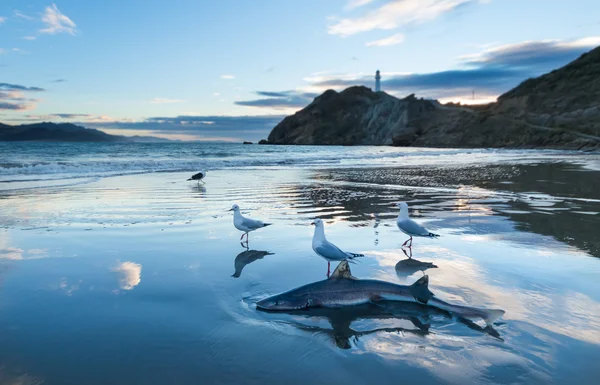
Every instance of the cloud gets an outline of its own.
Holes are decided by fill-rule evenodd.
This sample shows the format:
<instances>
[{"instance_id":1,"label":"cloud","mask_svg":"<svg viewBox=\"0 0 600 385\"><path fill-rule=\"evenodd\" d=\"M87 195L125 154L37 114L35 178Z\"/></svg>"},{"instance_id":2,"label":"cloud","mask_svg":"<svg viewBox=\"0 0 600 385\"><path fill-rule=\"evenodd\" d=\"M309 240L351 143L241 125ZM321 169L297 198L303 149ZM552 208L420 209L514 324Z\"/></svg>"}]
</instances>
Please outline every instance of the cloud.
<instances>
[{"instance_id":1,"label":"cloud","mask_svg":"<svg viewBox=\"0 0 600 385\"><path fill-rule=\"evenodd\" d=\"M311 103L312 101L317 95L313 93L308 93L293 91L272 92L264 91L257 91L256 94L260 96L264 96L265 98L243 101L236 101L235 105L254 107L259 107L263 108L266 107L274 109L297 108L302 108Z\"/></svg>"},{"instance_id":2,"label":"cloud","mask_svg":"<svg viewBox=\"0 0 600 385\"><path fill-rule=\"evenodd\" d=\"M150 99L149 103L156 104L162 104L181 103L185 103L188 101L179 99L158 98L155 98L151 100Z\"/></svg>"},{"instance_id":3,"label":"cloud","mask_svg":"<svg viewBox=\"0 0 600 385\"><path fill-rule=\"evenodd\" d=\"M0 83L0 91L14 91L35 92L39 92L46 91L42 88L36 87L28 87L20 85L7 83Z\"/></svg>"},{"instance_id":4,"label":"cloud","mask_svg":"<svg viewBox=\"0 0 600 385\"><path fill-rule=\"evenodd\" d=\"M35 20L35 18L31 16L27 15L23 13L18 10L14 10L14 15L19 18L26 20L31 21Z\"/></svg>"},{"instance_id":5,"label":"cloud","mask_svg":"<svg viewBox=\"0 0 600 385\"><path fill-rule=\"evenodd\" d=\"M328 33L334 35L345 37L374 30L393 30L405 25L434 20L441 15L451 11L464 4L474 1L475 0L392 0L377 8L357 18L347 18L338 20L333 24L328 27Z\"/></svg>"},{"instance_id":6,"label":"cloud","mask_svg":"<svg viewBox=\"0 0 600 385\"><path fill-rule=\"evenodd\" d=\"M40 33L50 34L67 33L75 36L76 30L76 24L68 17L60 12L56 5L52 3L52 6L47 6L42 17L42 22L46 23L46 28L39 30Z\"/></svg>"},{"instance_id":7,"label":"cloud","mask_svg":"<svg viewBox=\"0 0 600 385\"><path fill-rule=\"evenodd\" d=\"M125 261L127 262L122 262L112 269L112 271L120 274L119 285L121 289L126 290L131 290L141 282L141 277L142 265L140 264L129 261Z\"/></svg>"},{"instance_id":8,"label":"cloud","mask_svg":"<svg viewBox=\"0 0 600 385\"><path fill-rule=\"evenodd\" d=\"M36 99L29 98L25 97L24 92L32 93L44 91L44 88L34 87L29 87L21 85L6 83L0 83L0 110L11 110L15 111L30 110L35 108Z\"/></svg>"},{"instance_id":9,"label":"cloud","mask_svg":"<svg viewBox=\"0 0 600 385\"><path fill-rule=\"evenodd\" d=\"M8 19L5 17L0 17L0 25L4 23L6 23L4 22Z\"/></svg>"},{"instance_id":10,"label":"cloud","mask_svg":"<svg viewBox=\"0 0 600 385\"><path fill-rule=\"evenodd\" d=\"M34 108L31 104L21 103L11 103L0 100L0 110L16 110L14 111L29 110L33 108Z\"/></svg>"},{"instance_id":11,"label":"cloud","mask_svg":"<svg viewBox=\"0 0 600 385\"><path fill-rule=\"evenodd\" d=\"M5 50L1 48L0 49L0 54L4 54L5 52Z\"/></svg>"},{"instance_id":12,"label":"cloud","mask_svg":"<svg viewBox=\"0 0 600 385\"><path fill-rule=\"evenodd\" d=\"M366 43L366 46L389 46L398 44L402 43L405 39L405 37L402 33L398 33L396 34L386 38Z\"/></svg>"},{"instance_id":13,"label":"cloud","mask_svg":"<svg viewBox=\"0 0 600 385\"><path fill-rule=\"evenodd\" d=\"M12 48L12 51L15 52L22 54L29 54L30 52L23 50L19 48Z\"/></svg>"},{"instance_id":14,"label":"cloud","mask_svg":"<svg viewBox=\"0 0 600 385\"><path fill-rule=\"evenodd\" d=\"M142 132L146 135L157 135L165 137L171 137L183 134L187 140L239 141L244 140L257 140L267 137L271 129L283 119L284 115L235 116L182 115L174 117L150 117L140 121L117 121L102 123L81 123L85 126L110 131L121 134L136 134Z\"/></svg>"},{"instance_id":15,"label":"cloud","mask_svg":"<svg viewBox=\"0 0 600 385\"><path fill-rule=\"evenodd\" d=\"M36 37L34 36L26 36L22 37L22 39L32 41L32 40L36 40Z\"/></svg>"},{"instance_id":16,"label":"cloud","mask_svg":"<svg viewBox=\"0 0 600 385\"><path fill-rule=\"evenodd\" d=\"M66 119L70 119L83 118L91 117L93 115L87 114L67 113L58 113L54 114L51 114L48 116Z\"/></svg>"},{"instance_id":17,"label":"cloud","mask_svg":"<svg viewBox=\"0 0 600 385\"><path fill-rule=\"evenodd\" d=\"M222 79L231 80L235 79L235 75L225 74L220 76Z\"/></svg>"},{"instance_id":18,"label":"cloud","mask_svg":"<svg viewBox=\"0 0 600 385\"><path fill-rule=\"evenodd\" d=\"M487 101L493 100L500 94L507 91L527 78L534 77L567 64L600 43L600 37L588 37L580 39L565 41L531 41L492 47L478 53L460 57L460 66L456 69L427 73L382 73L382 89L389 93L400 96L414 93L422 97L440 99L444 101L455 100L464 100L466 95L471 95L473 91ZM340 89L355 85L374 86L373 74L326 74L320 73L304 79L309 82L312 89L323 91L328 88Z\"/></svg>"},{"instance_id":19,"label":"cloud","mask_svg":"<svg viewBox=\"0 0 600 385\"><path fill-rule=\"evenodd\" d=\"M600 36L595 37L589 37L567 41L552 40L532 41L527 41L519 43L503 45L491 48L479 53L471 55L466 55L461 57L465 64L475 66L488 65L510 67L533 67L542 65L554 67L558 63L564 63L572 60L576 57L599 45L600 45Z\"/></svg>"},{"instance_id":20,"label":"cloud","mask_svg":"<svg viewBox=\"0 0 600 385\"><path fill-rule=\"evenodd\" d=\"M67 82L67 80L65 79L59 78L60 79L56 79L49 82L53 83L60 83Z\"/></svg>"},{"instance_id":21,"label":"cloud","mask_svg":"<svg viewBox=\"0 0 600 385\"><path fill-rule=\"evenodd\" d=\"M370 3L374 1L372 0L351 0L346 4L345 9L349 11L350 10L361 7Z\"/></svg>"}]
</instances>

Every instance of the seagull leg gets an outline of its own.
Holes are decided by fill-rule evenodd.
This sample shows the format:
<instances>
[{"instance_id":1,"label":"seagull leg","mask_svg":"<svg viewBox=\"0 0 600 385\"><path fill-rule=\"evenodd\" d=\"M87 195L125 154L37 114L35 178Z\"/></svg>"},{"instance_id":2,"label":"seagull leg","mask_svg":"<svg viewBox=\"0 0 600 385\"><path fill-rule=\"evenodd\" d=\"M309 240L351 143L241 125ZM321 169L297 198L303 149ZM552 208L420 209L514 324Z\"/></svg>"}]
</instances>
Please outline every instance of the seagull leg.
<instances>
[{"instance_id":1,"label":"seagull leg","mask_svg":"<svg viewBox=\"0 0 600 385\"><path fill-rule=\"evenodd\" d=\"M408 239L402 244L402 247L406 246L408 243L412 238L412 237Z\"/></svg>"},{"instance_id":2,"label":"seagull leg","mask_svg":"<svg viewBox=\"0 0 600 385\"><path fill-rule=\"evenodd\" d=\"M240 241L243 240L244 236L246 233L243 233L241 237L240 236Z\"/></svg>"},{"instance_id":3,"label":"seagull leg","mask_svg":"<svg viewBox=\"0 0 600 385\"><path fill-rule=\"evenodd\" d=\"M410 240L409 249L412 249L412 244L413 238L411 235Z\"/></svg>"},{"instance_id":4,"label":"seagull leg","mask_svg":"<svg viewBox=\"0 0 600 385\"><path fill-rule=\"evenodd\" d=\"M328 261L328 265L327 278L329 278L330 274L330 261Z\"/></svg>"}]
</instances>

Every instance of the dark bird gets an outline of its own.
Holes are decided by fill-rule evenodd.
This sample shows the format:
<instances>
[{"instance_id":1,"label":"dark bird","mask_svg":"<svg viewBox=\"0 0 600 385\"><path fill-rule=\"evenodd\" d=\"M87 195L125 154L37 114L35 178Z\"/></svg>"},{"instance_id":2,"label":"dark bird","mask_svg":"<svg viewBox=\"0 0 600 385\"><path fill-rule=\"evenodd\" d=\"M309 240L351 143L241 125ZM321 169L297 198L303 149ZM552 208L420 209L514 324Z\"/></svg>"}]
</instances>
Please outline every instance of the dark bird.
<instances>
[{"instance_id":1,"label":"dark bird","mask_svg":"<svg viewBox=\"0 0 600 385\"><path fill-rule=\"evenodd\" d=\"M203 170L198 173L193 175L192 177L187 180L190 181L198 181L198 182L202 181L205 177L207 172L206 170Z\"/></svg>"}]
</instances>

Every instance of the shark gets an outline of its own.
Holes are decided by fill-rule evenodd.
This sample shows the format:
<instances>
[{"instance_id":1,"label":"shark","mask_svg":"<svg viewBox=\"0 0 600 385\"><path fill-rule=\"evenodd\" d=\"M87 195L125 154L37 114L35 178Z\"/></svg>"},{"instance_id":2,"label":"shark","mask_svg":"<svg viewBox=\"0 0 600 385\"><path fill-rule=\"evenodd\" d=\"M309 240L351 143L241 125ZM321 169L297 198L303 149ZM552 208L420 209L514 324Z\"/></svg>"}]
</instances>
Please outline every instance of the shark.
<instances>
[{"instance_id":1,"label":"shark","mask_svg":"<svg viewBox=\"0 0 600 385\"><path fill-rule=\"evenodd\" d=\"M348 261L342 261L328 279L308 284L286 292L263 299L256 303L257 309L267 311L285 311L304 310L312 308L335 308L355 306L370 303L376 303L386 301L393 301L411 303L417 303L442 310L463 319L472 320L482 320L489 326L504 314L505 310L495 309L487 309L449 303L437 298L428 288L429 278L426 274L411 285L401 285L385 281L369 279L358 279L352 275Z\"/></svg>"}]
</instances>

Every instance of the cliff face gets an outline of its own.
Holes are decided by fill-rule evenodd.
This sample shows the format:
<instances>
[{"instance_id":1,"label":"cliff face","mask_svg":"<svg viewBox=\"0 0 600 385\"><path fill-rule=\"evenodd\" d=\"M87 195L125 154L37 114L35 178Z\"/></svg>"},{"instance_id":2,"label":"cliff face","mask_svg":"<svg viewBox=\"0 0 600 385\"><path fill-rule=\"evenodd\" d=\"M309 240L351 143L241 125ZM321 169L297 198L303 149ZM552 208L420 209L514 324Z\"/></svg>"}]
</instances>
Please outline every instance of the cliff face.
<instances>
[{"instance_id":1,"label":"cliff face","mask_svg":"<svg viewBox=\"0 0 600 385\"><path fill-rule=\"evenodd\" d=\"M412 95L404 99L398 99L382 92L376 93L365 87L356 86L348 88L340 93L332 90L327 91L315 99L309 106L293 115L287 117L273 129L268 138L269 143L286 144L326 144L349 145L392 144L394 136L403 133L412 120L419 118L425 112L434 109L432 102L423 100L418 100Z\"/></svg>"},{"instance_id":2,"label":"cliff face","mask_svg":"<svg viewBox=\"0 0 600 385\"><path fill-rule=\"evenodd\" d=\"M374 92L365 87L352 87L340 92L329 90L318 97L307 107L293 115L286 118L273 129L268 138L269 143L280 144L382 145L446 147L541 147L564 148L597 148L600 144L600 76L600 48L596 48L568 65L538 78L528 80L500 97L497 103L475 108L466 106L442 105L436 101L419 99L411 95L403 99L398 99L383 92Z\"/></svg>"},{"instance_id":3,"label":"cliff face","mask_svg":"<svg viewBox=\"0 0 600 385\"><path fill-rule=\"evenodd\" d=\"M491 106L493 113L524 120L535 125L560 128L600 136L600 46L565 66L534 79L528 79L515 88L499 97L498 102Z\"/></svg>"}]
</instances>

